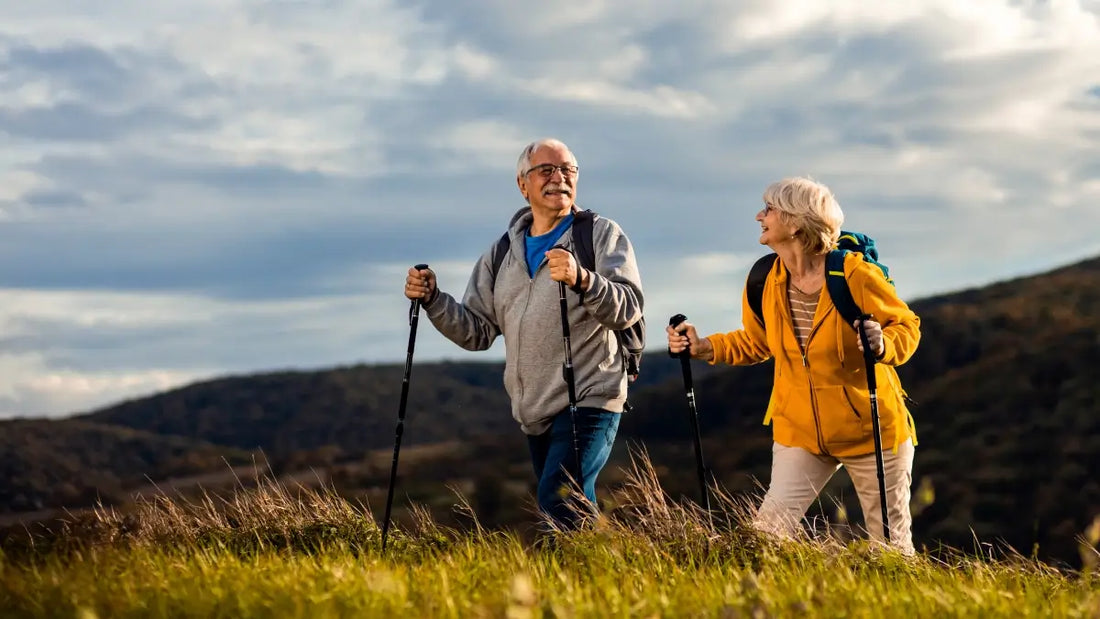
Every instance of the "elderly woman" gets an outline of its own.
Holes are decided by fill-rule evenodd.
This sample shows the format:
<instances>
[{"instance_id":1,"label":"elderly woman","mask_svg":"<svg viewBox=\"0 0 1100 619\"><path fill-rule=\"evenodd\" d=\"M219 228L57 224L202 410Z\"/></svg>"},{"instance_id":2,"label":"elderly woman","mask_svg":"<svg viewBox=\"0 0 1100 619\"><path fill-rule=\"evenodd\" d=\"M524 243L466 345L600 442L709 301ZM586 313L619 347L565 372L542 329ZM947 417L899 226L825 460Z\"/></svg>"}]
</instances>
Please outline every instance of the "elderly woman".
<instances>
[{"instance_id":1,"label":"elderly woman","mask_svg":"<svg viewBox=\"0 0 1100 619\"><path fill-rule=\"evenodd\" d=\"M742 300L742 329L700 339L694 326L686 321L667 329L669 348L674 354L689 348L692 357L714 364L747 365L775 359L773 390L764 422L773 424L773 452L770 484L753 524L760 530L788 537L800 531L803 516L831 476L843 465L854 483L872 540L884 541L868 386L858 322L849 325L836 309L826 286L826 255L835 247L843 220L841 209L828 187L806 178L791 178L770 185L764 193L764 206L755 217L762 227L759 241L778 255L764 283L759 316L751 309L747 291ZM843 261L844 276L858 307L873 317L862 322L876 359L877 397L881 423L883 457L886 502L891 544L906 554L913 552L909 506L915 430L895 368L910 359L919 342L919 318L901 301L879 267L850 252Z\"/></svg>"}]
</instances>

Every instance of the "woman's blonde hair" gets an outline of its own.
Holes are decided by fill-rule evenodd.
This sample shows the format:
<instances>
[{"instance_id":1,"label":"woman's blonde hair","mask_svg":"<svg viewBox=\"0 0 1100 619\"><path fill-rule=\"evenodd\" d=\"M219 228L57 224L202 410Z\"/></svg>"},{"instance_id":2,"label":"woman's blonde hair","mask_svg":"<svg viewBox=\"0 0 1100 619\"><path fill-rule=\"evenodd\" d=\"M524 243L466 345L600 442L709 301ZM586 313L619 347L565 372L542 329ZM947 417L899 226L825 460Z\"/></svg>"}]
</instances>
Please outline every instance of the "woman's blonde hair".
<instances>
[{"instance_id":1,"label":"woman's blonde hair","mask_svg":"<svg viewBox=\"0 0 1100 619\"><path fill-rule=\"evenodd\" d=\"M794 226L805 250L812 254L822 254L828 252L837 242L844 219L842 210L828 187L809 178L796 177L784 179L770 185L763 194L765 204L777 210L784 221Z\"/></svg>"}]
</instances>

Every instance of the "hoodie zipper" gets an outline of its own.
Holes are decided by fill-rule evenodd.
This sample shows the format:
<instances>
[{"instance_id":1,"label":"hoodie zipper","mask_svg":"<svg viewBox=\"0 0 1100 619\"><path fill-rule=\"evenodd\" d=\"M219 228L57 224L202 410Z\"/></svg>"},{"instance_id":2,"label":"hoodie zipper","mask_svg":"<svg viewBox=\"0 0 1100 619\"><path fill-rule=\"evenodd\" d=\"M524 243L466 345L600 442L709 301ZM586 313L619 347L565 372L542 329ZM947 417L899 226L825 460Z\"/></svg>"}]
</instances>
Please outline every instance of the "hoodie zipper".
<instances>
[{"instance_id":1,"label":"hoodie zipper","mask_svg":"<svg viewBox=\"0 0 1100 619\"><path fill-rule=\"evenodd\" d=\"M528 285L524 305L523 314L520 320L521 324L526 321L526 316L531 306L531 301L533 294L534 287L540 271L544 268L549 269L548 262L544 258L537 268L534 276L530 275L525 266L524 274L528 276ZM522 342L524 330L523 328L517 329L517 362L522 354L523 348ZM520 389L520 402L523 402L524 390L522 379L517 366L516 379L517 383ZM559 372L564 380L564 360Z\"/></svg>"},{"instance_id":2,"label":"hoodie zipper","mask_svg":"<svg viewBox=\"0 0 1100 619\"><path fill-rule=\"evenodd\" d=\"M524 400L524 386L522 378L522 372L520 372L518 360L522 354L524 329L516 329L516 366L514 375L518 390L518 396L517 400L522 403ZM525 264L524 268L525 274L528 275L528 287L524 301L524 305L523 312L520 319L520 323L522 324L530 307L534 278L529 275Z\"/></svg>"}]
</instances>

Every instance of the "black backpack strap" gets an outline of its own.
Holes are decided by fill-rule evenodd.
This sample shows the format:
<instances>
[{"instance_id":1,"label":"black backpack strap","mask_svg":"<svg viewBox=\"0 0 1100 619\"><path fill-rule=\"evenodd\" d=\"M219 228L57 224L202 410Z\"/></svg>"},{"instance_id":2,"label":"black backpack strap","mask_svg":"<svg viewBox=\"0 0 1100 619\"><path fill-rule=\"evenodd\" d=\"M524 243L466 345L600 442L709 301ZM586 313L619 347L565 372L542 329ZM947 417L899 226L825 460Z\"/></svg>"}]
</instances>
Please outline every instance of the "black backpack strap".
<instances>
[{"instance_id":1,"label":"black backpack strap","mask_svg":"<svg viewBox=\"0 0 1100 619\"><path fill-rule=\"evenodd\" d=\"M575 212L572 227L573 250L580 266L590 271L595 271L594 226L595 213L589 209ZM629 336L621 330L614 331L622 352L624 367L630 381L635 380L638 376L643 344L645 324L643 318L626 330ZM628 340L639 343L637 350L632 350ZM583 298L583 291L575 289Z\"/></svg>"},{"instance_id":2,"label":"black backpack strap","mask_svg":"<svg viewBox=\"0 0 1100 619\"><path fill-rule=\"evenodd\" d=\"M772 269L778 254L772 253L758 259L751 268L746 283L746 292L750 307L759 322L763 325L764 321L762 314L762 296L767 276Z\"/></svg>"},{"instance_id":3,"label":"black backpack strap","mask_svg":"<svg viewBox=\"0 0 1100 619\"><path fill-rule=\"evenodd\" d=\"M575 255L580 267L595 272L595 255L593 234L595 213L587 209L575 213L571 231ZM580 288L578 279L578 285L570 288L583 297L584 291Z\"/></svg>"},{"instance_id":4,"label":"black backpack strap","mask_svg":"<svg viewBox=\"0 0 1100 619\"><path fill-rule=\"evenodd\" d=\"M492 278L491 289L495 289L495 281L501 265L510 248L510 239L509 232L505 232L493 248L491 256L491 270Z\"/></svg>"},{"instance_id":5,"label":"black backpack strap","mask_svg":"<svg viewBox=\"0 0 1100 619\"><path fill-rule=\"evenodd\" d=\"M832 250L826 256L826 285L832 301L838 311L849 326L855 329L853 324L858 317L862 315L862 311L855 302L844 273L844 263L847 250Z\"/></svg>"},{"instance_id":6,"label":"black backpack strap","mask_svg":"<svg viewBox=\"0 0 1100 619\"><path fill-rule=\"evenodd\" d=\"M595 258L593 234L595 213L587 209L575 213L572 228L572 235L574 247L579 262L582 267L591 271L595 269Z\"/></svg>"}]
</instances>

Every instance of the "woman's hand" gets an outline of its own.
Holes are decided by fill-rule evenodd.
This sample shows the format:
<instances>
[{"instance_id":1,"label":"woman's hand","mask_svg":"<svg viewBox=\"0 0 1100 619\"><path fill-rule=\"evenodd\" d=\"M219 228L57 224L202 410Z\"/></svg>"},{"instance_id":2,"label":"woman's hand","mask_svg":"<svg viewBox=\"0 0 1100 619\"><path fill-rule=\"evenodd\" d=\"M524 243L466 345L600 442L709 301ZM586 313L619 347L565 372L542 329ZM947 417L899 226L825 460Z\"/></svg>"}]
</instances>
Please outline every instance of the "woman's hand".
<instances>
[{"instance_id":1,"label":"woman's hand","mask_svg":"<svg viewBox=\"0 0 1100 619\"><path fill-rule=\"evenodd\" d=\"M714 354L713 347L707 338L700 339L694 326L689 322L685 321L677 325L675 329L671 326L666 326L666 332L668 336L668 346L671 353L678 354L685 350L689 350L691 358L707 361L711 360Z\"/></svg>"},{"instance_id":2,"label":"woman's hand","mask_svg":"<svg viewBox=\"0 0 1100 619\"><path fill-rule=\"evenodd\" d=\"M880 358L884 355L885 351L882 328L880 324L871 318L867 318L862 322L868 341L876 359ZM862 339L859 334L860 322L858 319L852 324L856 330L857 345L862 353L864 351L863 346Z\"/></svg>"}]
</instances>

